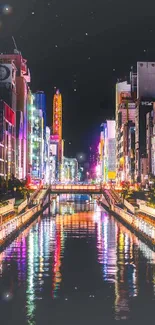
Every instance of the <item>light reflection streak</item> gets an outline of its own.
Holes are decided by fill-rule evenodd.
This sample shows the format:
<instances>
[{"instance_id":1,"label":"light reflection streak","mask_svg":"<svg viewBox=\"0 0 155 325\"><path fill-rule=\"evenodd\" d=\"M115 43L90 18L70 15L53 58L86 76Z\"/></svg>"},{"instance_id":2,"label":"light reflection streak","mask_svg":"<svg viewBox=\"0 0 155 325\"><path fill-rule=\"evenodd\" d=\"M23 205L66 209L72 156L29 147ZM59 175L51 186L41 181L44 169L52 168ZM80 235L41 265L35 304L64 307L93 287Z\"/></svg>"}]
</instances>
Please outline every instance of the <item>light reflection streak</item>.
<instances>
[{"instance_id":1,"label":"light reflection streak","mask_svg":"<svg viewBox=\"0 0 155 325\"><path fill-rule=\"evenodd\" d=\"M34 248L35 250L34 241L34 235L32 231L31 230L28 240L28 256L27 275L27 286L26 295L27 297L26 301L27 317L28 324L32 325L36 323L34 323L35 310L36 306L35 303L35 299L34 280Z\"/></svg>"}]
</instances>

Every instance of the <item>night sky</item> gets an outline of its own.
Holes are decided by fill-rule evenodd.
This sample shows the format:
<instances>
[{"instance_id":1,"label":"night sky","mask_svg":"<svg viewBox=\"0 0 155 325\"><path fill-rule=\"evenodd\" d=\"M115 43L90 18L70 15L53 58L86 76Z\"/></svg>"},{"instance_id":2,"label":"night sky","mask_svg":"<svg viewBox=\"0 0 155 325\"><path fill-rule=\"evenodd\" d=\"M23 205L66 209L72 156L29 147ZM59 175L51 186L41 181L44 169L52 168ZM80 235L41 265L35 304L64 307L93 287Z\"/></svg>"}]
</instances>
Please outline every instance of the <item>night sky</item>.
<instances>
[{"instance_id":1,"label":"night sky","mask_svg":"<svg viewBox=\"0 0 155 325\"><path fill-rule=\"evenodd\" d=\"M114 86L117 78L123 78L129 74L130 67L136 65L137 60L155 60L155 0L146 1L134 0L52 0L14 0L7 2L8 11L1 4L0 27L0 52L13 51L11 36L15 37L18 48L27 60L31 73L31 91L44 90L47 96L47 111L49 126L52 120L52 99L55 86L60 89L63 97L63 136L67 143L72 143L66 146L66 154L73 155L81 151L85 152L99 133L99 126L105 119L114 117L115 103L115 93Z\"/></svg>"}]
</instances>

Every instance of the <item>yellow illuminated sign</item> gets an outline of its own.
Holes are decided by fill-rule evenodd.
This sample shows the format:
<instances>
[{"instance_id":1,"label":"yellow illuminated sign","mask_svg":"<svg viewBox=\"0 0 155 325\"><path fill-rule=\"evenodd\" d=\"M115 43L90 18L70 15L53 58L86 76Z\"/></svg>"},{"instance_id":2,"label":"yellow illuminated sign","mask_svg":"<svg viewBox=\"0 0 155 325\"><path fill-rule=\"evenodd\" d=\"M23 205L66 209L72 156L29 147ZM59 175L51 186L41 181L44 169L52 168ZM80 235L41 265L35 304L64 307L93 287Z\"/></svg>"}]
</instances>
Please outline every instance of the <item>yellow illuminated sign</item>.
<instances>
[{"instance_id":1,"label":"yellow illuminated sign","mask_svg":"<svg viewBox=\"0 0 155 325\"><path fill-rule=\"evenodd\" d=\"M109 171L108 174L108 179L114 180L116 177L116 172L114 171Z\"/></svg>"}]
</instances>

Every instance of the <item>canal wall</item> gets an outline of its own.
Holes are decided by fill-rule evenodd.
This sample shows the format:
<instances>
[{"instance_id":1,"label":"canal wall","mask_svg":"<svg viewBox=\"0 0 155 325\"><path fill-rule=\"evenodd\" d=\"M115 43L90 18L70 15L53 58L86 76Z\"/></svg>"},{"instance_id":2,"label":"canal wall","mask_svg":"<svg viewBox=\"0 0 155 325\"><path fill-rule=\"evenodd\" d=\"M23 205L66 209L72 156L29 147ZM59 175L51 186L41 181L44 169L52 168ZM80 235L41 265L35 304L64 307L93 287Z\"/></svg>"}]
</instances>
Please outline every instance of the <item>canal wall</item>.
<instances>
[{"instance_id":1,"label":"canal wall","mask_svg":"<svg viewBox=\"0 0 155 325\"><path fill-rule=\"evenodd\" d=\"M139 206L139 210L145 214L149 215L155 218L155 209L146 205L146 203L144 204L145 203L140 203Z\"/></svg>"},{"instance_id":2,"label":"canal wall","mask_svg":"<svg viewBox=\"0 0 155 325\"><path fill-rule=\"evenodd\" d=\"M1 251L11 242L16 238L23 229L27 226L37 217L49 206L50 202L47 190L45 191L45 190L38 194L37 203L32 207L28 209L24 212L17 215L13 218L6 222L1 225L0 226L0 251Z\"/></svg>"},{"instance_id":3,"label":"canal wall","mask_svg":"<svg viewBox=\"0 0 155 325\"><path fill-rule=\"evenodd\" d=\"M143 219L142 219L136 215L133 214L128 212L121 208L116 205L111 204L111 207L109 208L102 203L104 202L100 202L101 206L107 211L112 214L122 222L133 232L142 240L146 243L155 251L155 228Z\"/></svg>"},{"instance_id":4,"label":"canal wall","mask_svg":"<svg viewBox=\"0 0 155 325\"><path fill-rule=\"evenodd\" d=\"M134 215L136 213L137 209L138 208L134 206L126 200L124 198L123 203L127 209L133 213Z\"/></svg>"},{"instance_id":5,"label":"canal wall","mask_svg":"<svg viewBox=\"0 0 155 325\"><path fill-rule=\"evenodd\" d=\"M10 212L14 211L15 199L13 198L14 199L10 199L6 201L7 203L7 204L1 207L0 208L0 216L2 216L9 213Z\"/></svg>"}]
</instances>

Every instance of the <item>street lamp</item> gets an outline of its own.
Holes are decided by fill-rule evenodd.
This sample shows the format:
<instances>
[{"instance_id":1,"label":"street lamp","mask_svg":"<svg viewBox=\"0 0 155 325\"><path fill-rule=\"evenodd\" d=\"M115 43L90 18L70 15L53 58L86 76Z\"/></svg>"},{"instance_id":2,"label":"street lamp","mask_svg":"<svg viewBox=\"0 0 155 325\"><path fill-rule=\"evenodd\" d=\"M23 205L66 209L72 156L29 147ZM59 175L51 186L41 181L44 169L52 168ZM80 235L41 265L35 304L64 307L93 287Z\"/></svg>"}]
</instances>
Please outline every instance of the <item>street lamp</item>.
<instances>
[{"instance_id":1,"label":"street lamp","mask_svg":"<svg viewBox=\"0 0 155 325\"><path fill-rule=\"evenodd\" d=\"M89 174L88 170L86 173L87 177L87 182L88 180Z\"/></svg>"}]
</instances>

